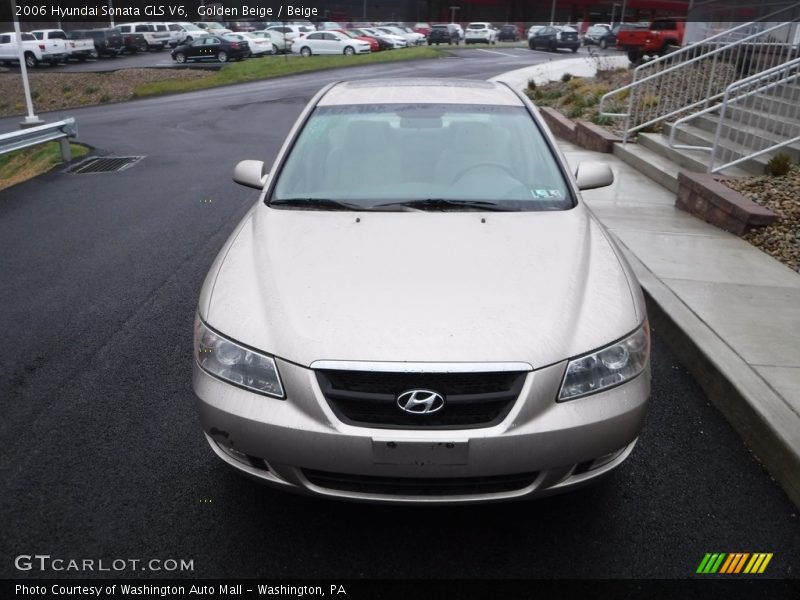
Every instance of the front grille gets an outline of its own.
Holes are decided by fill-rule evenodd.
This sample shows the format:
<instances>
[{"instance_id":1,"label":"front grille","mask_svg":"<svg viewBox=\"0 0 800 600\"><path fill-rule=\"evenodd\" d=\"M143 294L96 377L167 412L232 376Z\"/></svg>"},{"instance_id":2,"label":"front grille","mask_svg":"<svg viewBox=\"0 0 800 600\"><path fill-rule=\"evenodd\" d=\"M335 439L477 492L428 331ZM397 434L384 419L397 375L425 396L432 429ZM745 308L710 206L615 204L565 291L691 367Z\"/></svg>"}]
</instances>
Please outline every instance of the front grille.
<instances>
[{"instance_id":1,"label":"front grille","mask_svg":"<svg viewBox=\"0 0 800 600\"><path fill-rule=\"evenodd\" d=\"M483 495L517 491L532 485L537 476L536 472L495 476L473 477L425 478L386 477L344 474L312 470L303 470L303 474L309 482L318 487L337 491L381 495L406 496L430 496Z\"/></svg>"},{"instance_id":2,"label":"front grille","mask_svg":"<svg viewBox=\"0 0 800 600\"><path fill-rule=\"evenodd\" d=\"M488 427L500 422L509 412L521 390L526 376L525 372L416 373L337 370L317 370L316 374L322 391L332 409L341 420L349 424L382 428L445 429ZM445 398L445 407L433 414L410 414L398 408L397 399L401 393L415 389L433 390Z\"/></svg>"}]
</instances>

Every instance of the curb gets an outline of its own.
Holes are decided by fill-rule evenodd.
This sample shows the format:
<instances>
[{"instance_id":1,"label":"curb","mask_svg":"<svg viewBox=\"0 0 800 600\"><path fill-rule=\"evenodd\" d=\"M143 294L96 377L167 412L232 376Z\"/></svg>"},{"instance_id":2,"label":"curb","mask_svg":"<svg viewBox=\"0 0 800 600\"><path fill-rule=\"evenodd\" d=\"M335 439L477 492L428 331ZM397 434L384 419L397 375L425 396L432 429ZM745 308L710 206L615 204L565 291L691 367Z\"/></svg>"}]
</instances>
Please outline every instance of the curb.
<instances>
[{"instance_id":1,"label":"curb","mask_svg":"<svg viewBox=\"0 0 800 600\"><path fill-rule=\"evenodd\" d=\"M637 258L622 242L618 240L644 290L650 323L693 376L709 399L739 434L756 459L766 468L773 479L778 481L793 503L800 508L800 418L770 386L722 339L645 266Z\"/></svg>"}]
</instances>

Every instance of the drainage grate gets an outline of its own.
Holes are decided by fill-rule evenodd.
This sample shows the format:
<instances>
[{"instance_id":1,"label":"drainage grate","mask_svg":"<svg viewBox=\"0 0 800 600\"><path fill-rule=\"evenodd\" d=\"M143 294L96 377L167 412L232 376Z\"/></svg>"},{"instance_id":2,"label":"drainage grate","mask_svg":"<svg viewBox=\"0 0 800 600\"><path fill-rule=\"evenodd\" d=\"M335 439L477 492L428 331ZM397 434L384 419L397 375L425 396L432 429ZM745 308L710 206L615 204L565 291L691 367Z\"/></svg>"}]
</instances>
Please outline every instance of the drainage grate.
<instances>
[{"instance_id":1,"label":"drainage grate","mask_svg":"<svg viewBox=\"0 0 800 600\"><path fill-rule=\"evenodd\" d=\"M87 159L69 168L66 172L72 174L83 174L109 172L117 172L129 168L145 157L143 156L131 156L127 157L95 157Z\"/></svg>"}]
</instances>

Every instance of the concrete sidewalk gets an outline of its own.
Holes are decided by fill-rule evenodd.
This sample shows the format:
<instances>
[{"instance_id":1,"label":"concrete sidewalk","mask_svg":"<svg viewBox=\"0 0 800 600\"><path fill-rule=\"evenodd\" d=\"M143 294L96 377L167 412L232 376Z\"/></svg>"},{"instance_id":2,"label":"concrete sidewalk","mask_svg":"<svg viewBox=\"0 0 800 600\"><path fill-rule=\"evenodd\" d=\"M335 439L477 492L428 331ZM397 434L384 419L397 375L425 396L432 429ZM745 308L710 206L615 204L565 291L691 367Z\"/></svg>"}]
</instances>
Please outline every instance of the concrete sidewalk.
<instances>
[{"instance_id":1,"label":"concrete sidewalk","mask_svg":"<svg viewBox=\"0 0 800 600\"><path fill-rule=\"evenodd\" d=\"M615 174L615 185L582 193L585 200L599 220L618 238L647 295L651 324L672 347L714 403L737 430L756 457L781 484L794 503L800 507L800 275L743 240L675 208L675 194L612 155L592 152L562 141L561 146L572 168L582 161L608 162ZM574 59L562 61L557 70L553 64L532 67L496 77L520 88L531 78L540 81L554 73L570 72L587 63Z\"/></svg>"}]
</instances>

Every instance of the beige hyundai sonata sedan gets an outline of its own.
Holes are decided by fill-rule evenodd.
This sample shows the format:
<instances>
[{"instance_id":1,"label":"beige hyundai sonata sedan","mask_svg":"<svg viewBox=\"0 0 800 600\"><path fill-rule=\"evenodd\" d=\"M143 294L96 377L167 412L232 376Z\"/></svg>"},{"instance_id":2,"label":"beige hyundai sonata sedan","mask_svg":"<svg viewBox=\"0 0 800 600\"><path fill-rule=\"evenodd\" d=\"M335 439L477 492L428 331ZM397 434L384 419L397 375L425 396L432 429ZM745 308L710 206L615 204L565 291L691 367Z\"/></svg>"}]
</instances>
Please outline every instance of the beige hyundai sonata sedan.
<instances>
[{"instance_id":1,"label":"beige hyundai sonata sedan","mask_svg":"<svg viewBox=\"0 0 800 600\"><path fill-rule=\"evenodd\" d=\"M504 84L479 81L410 79L347 82L327 86L312 99L295 124L269 173L262 162L247 159L237 165L233 179L262 193L219 253L202 287L194 333L194 385L203 431L216 456L238 471L277 488L331 498L388 503L473 503L528 498L571 489L610 472L628 458L642 429L650 389L649 334L641 288L619 250L580 198L580 190L611 185L614 176L604 163L582 163L573 176L533 104Z\"/></svg>"}]
</instances>

